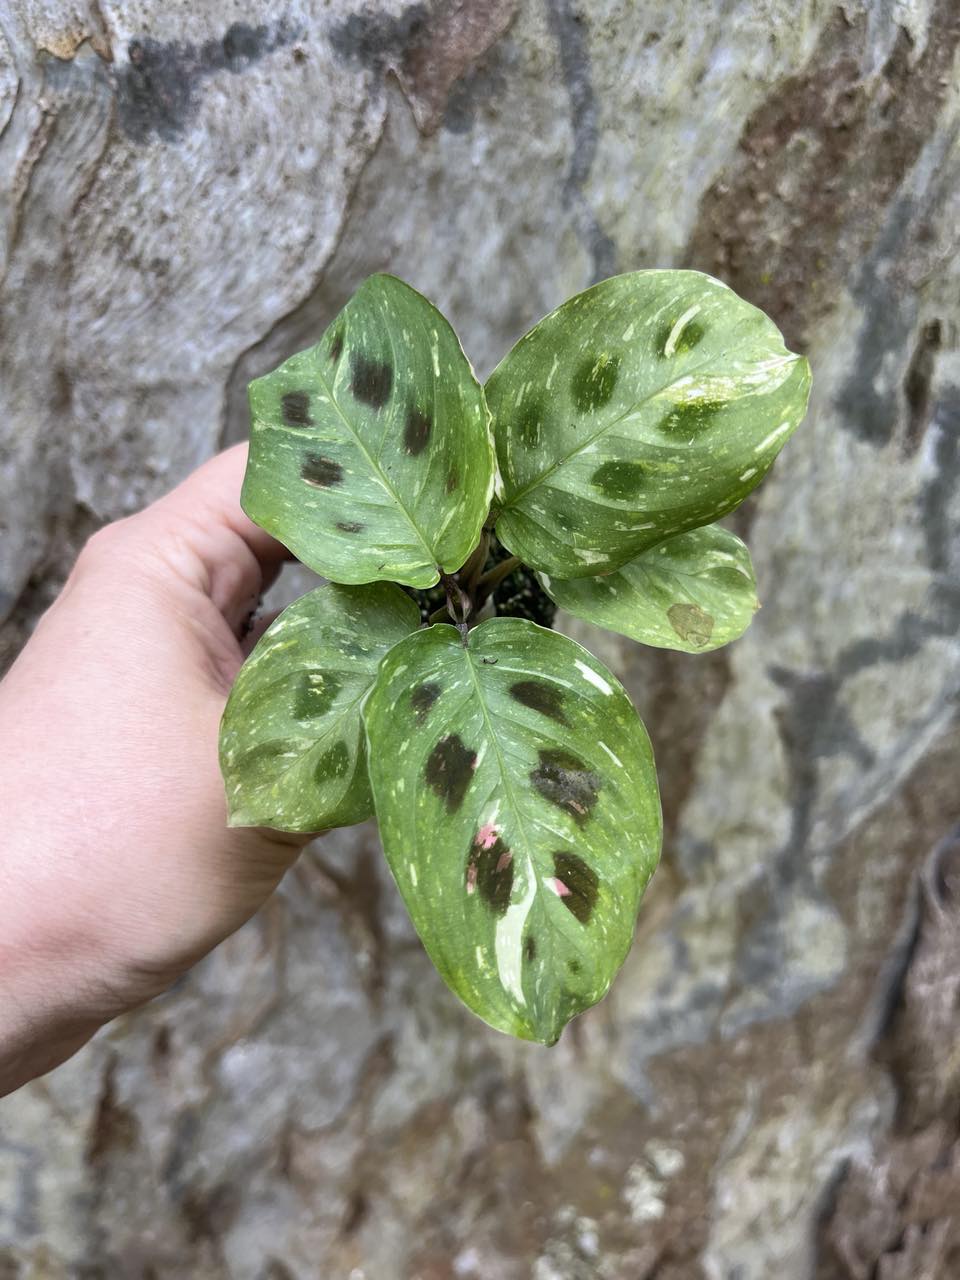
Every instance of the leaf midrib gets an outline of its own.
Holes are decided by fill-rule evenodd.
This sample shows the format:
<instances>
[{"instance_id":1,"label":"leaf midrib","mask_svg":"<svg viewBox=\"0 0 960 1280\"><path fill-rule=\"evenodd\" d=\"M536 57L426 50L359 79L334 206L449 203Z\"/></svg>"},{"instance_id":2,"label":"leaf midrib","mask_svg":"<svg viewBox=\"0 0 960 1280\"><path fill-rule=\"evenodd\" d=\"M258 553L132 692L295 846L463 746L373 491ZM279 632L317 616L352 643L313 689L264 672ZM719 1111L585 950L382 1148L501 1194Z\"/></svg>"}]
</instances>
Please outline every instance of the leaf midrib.
<instances>
[{"instance_id":1,"label":"leaf midrib","mask_svg":"<svg viewBox=\"0 0 960 1280\"><path fill-rule=\"evenodd\" d=\"M360 695L345 707L340 715L335 718L325 731L300 752L295 760L279 772L269 783L258 789L258 794L271 790L284 780L296 769L302 766L305 760L330 737L333 729L342 723L364 699L367 695L376 678L376 673L374 673L369 684ZM266 739L256 744L257 748L266 742L277 741L290 741L289 737Z\"/></svg>"},{"instance_id":2,"label":"leaf midrib","mask_svg":"<svg viewBox=\"0 0 960 1280\"><path fill-rule=\"evenodd\" d=\"M537 877L535 863L531 851L531 842L526 830L521 808L515 796L510 774L500 747L499 739L488 713L482 687L478 679L476 667L471 650L467 647L464 651L477 698L481 708L486 729L493 744L508 803L515 815L523 844L528 873L533 879L535 896L540 893L540 887ZM501 980L501 986L511 1000L516 1000L515 996L504 987ZM522 1008L529 1010L530 1006L525 1000ZM495 947L496 929L494 929L494 949Z\"/></svg>"},{"instance_id":3,"label":"leaf midrib","mask_svg":"<svg viewBox=\"0 0 960 1280\"><path fill-rule=\"evenodd\" d=\"M316 376L326 391L335 410L386 491L399 507L420 544L426 553L430 563L441 569L439 557L433 548L428 545L413 519L407 507L380 466L378 461L374 458L340 406L332 387L327 381L321 369L316 369Z\"/></svg>"}]
</instances>

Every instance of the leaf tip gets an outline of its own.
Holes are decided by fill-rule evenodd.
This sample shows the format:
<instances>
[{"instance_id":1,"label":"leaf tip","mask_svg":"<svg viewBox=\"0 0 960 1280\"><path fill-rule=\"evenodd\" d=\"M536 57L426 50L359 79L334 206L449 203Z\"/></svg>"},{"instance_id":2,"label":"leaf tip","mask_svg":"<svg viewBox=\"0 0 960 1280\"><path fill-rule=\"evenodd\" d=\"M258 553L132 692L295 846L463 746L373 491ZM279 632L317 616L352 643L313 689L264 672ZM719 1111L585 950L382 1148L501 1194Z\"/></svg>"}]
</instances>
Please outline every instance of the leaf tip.
<instances>
[{"instance_id":1,"label":"leaf tip","mask_svg":"<svg viewBox=\"0 0 960 1280\"><path fill-rule=\"evenodd\" d=\"M556 1046L561 1037L564 1027L560 1027L559 1030L552 1029L548 1031L541 1031L531 1036L531 1040L535 1043L547 1048L552 1048Z\"/></svg>"},{"instance_id":2,"label":"leaf tip","mask_svg":"<svg viewBox=\"0 0 960 1280\"><path fill-rule=\"evenodd\" d=\"M544 1001L540 1006L528 1007L521 1032L522 1038L550 1049L558 1044L567 1025L576 1014L582 1011L578 1004L562 1000Z\"/></svg>"}]
</instances>

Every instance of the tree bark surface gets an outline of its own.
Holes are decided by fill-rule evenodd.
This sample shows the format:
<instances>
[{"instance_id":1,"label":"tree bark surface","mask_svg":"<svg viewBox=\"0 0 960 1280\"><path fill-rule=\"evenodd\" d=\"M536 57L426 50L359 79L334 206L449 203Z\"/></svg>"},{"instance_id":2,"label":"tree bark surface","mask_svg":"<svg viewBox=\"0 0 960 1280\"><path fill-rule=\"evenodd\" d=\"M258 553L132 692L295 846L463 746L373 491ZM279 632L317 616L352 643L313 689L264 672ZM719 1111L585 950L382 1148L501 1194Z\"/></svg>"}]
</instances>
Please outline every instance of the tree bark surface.
<instances>
[{"instance_id":1,"label":"tree bark surface","mask_svg":"<svg viewBox=\"0 0 960 1280\"><path fill-rule=\"evenodd\" d=\"M359 1280L950 1280L960 1274L958 1107L960 555L960 12L954 0L744 0L736 5L669 0L444 0L223 5L212 0L0 0L0 666L14 657L89 532L145 503L246 429L245 383L314 340L365 275L385 268L407 279L448 313L482 375L542 313L598 278L642 267L689 266L715 273L771 314L815 370L810 416L734 524L752 545L764 607L742 642L704 658L647 651L570 624L627 682L655 742L667 821L664 860L641 910L636 945L610 995L549 1050L512 1042L479 1024L445 990L415 938L369 826L332 834L309 849L265 911L165 997L104 1031L77 1059L0 1104L0 1276L17 1280L287 1280L320 1276Z\"/></svg>"}]
</instances>

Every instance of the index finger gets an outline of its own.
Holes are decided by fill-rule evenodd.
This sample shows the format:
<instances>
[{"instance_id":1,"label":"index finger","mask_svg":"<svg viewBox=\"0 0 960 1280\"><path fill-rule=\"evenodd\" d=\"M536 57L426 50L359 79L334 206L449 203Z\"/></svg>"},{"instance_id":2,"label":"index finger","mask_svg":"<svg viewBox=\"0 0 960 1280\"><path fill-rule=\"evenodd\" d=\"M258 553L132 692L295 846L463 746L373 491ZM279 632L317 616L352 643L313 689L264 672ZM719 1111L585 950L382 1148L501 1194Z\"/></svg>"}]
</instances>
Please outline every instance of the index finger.
<instances>
[{"instance_id":1,"label":"index finger","mask_svg":"<svg viewBox=\"0 0 960 1280\"><path fill-rule=\"evenodd\" d=\"M294 559L289 550L250 520L241 509L240 497L248 446L243 442L213 457L132 520L181 577L204 592L235 627L276 577L285 561Z\"/></svg>"}]
</instances>

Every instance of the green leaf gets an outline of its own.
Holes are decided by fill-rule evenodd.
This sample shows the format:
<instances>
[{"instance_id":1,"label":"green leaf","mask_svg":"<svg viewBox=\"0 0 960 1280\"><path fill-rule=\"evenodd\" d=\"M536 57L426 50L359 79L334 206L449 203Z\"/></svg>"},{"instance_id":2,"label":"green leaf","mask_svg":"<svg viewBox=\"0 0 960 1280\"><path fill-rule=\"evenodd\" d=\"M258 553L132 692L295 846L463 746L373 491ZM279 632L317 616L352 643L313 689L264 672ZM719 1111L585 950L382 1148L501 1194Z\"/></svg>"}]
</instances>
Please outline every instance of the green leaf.
<instances>
[{"instance_id":1,"label":"green leaf","mask_svg":"<svg viewBox=\"0 0 960 1280\"><path fill-rule=\"evenodd\" d=\"M543 586L556 604L575 616L649 645L696 653L718 648L742 636L758 607L756 583L748 547L732 533L714 524L672 537L646 551L609 575L563 580L538 575Z\"/></svg>"},{"instance_id":2,"label":"green leaf","mask_svg":"<svg viewBox=\"0 0 960 1280\"><path fill-rule=\"evenodd\" d=\"M595 657L566 637L520 619L494 618L473 629L465 646L454 628L441 624L411 635L389 653L363 712L370 749L370 776L385 854L417 930L442 977L467 1006L498 1030L546 1044L555 1043L568 1019L601 999L630 948L639 900L660 856L661 814L651 745L641 721L619 682Z\"/></svg>"},{"instance_id":3,"label":"green leaf","mask_svg":"<svg viewBox=\"0 0 960 1280\"><path fill-rule=\"evenodd\" d=\"M374 683L380 662L391 646L419 627L419 611L414 601L398 587L386 583L352 588L330 584L308 593L287 608L265 633L238 674L225 709L220 733L220 756L231 826L262 825L285 831L310 832L360 822L372 814L360 704Z\"/></svg>"},{"instance_id":4,"label":"green leaf","mask_svg":"<svg viewBox=\"0 0 960 1280\"><path fill-rule=\"evenodd\" d=\"M711 523L737 506L761 480L805 412L810 383L808 361L787 351L774 323L716 279L692 271L644 271L608 279L563 304L520 340L490 377L485 389L493 420L502 485L497 501L502 510L495 530L506 547L533 568L567 579L612 570L669 536Z\"/></svg>"},{"instance_id":5,"label":"green leaf","mask_svg":"<svg viewBox=\"0 0 960 1280\"><path fill-rule=\"evenodd\" d=\"M250 383L251 445L241 504L248 515L317 572L342 584L389 580L423 588L438 582L438 567L451 573L461 566L478 541L492 493L494 464L488 414L481 389L450 325L425 298L395 277L376 274L365 281L315 346L293 356L273 372Z\"/></svg>"}]
</instances>

